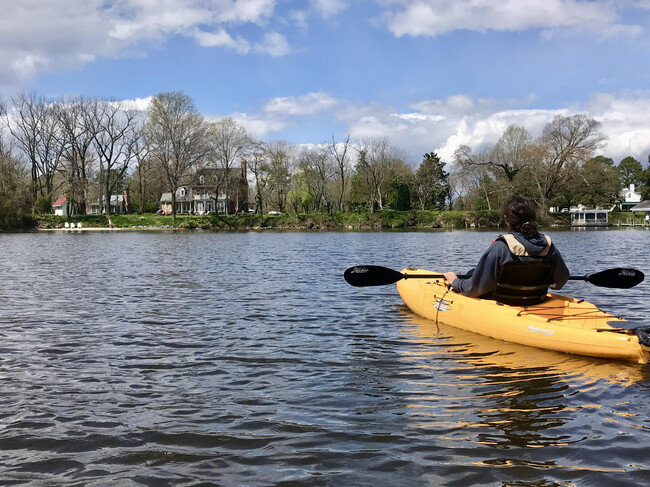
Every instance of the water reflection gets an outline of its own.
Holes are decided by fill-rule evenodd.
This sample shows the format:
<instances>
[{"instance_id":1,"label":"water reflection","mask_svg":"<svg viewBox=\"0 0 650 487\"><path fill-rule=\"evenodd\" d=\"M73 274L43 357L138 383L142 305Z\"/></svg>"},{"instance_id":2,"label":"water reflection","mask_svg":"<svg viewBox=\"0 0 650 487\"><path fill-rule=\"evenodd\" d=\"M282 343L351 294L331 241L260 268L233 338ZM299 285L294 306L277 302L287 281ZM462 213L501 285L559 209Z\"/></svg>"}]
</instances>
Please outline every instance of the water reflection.
<instances>
[{"instance_id":1,"label":"water reflection","mask_svg":"<svg viewBox=\"0 0 650 487\"><path fill-rule=\"evenodd\" d=\"M421 379L412 382L413 390L408 406L412 421L425 431L445 428L444 440L460 443L469 442L497 449L473 464L491 468L522 467L599 472L627 472L631 467L593 457L586 460L583 455L574 463L567 463L567 458L557 461L558 451L579 449L594 453L597 444L604 446L610 428L619 428L619 435L630 436L638 429L649 431L648 421L632 398L624 399L626 391L635 397L647 387L648 369L639 365L585 358L503 342L421 318L402 305L396 307L405 338L412 340L415 345L406 353L408 362L416 361ZM522 450L537 450L535 463L522 458ZM493 455L497 450L514 450L516 455ZM621 397L622 400L612 402L612 397ZM635 391L638 382L644 387Z\"/></svg>"},{"instance_id":2,"label":"water reflection","mask_svg":"<svg viewBox=\"0 0 650 487\"><path fill-rule=\"evenodd\" d=\"M602 380L627 386L647 378L647 368L623 362L584 357L536 348L502 341L425 319L410 311L407 307L400 305L397 309L407 330L419 338L423 348L419 353L432 355L441 354L452 360L466 363L474 367L481 366L527 376L538 370L554 374L559 381L588 386L597 381ZM434 343L438 346L434 348L426 347ZM441 350L440 342L446 344Z\"/></svg>"}]
</instances>

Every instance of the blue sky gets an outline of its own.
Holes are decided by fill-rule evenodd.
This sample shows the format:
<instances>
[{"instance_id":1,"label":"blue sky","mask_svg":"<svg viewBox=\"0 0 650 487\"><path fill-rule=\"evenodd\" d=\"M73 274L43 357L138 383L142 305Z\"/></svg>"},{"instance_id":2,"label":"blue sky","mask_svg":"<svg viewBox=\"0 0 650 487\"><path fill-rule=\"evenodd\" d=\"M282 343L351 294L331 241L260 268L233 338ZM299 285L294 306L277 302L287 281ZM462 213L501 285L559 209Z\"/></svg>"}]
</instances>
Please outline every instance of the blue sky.
<instances>
[{"instance_id":1,"label":"blue sky","mask_svg":"<svg viewBox=\"0 0 650 487\"><path fill-rule=\"evenodd\" d=\"M417 165L425 152L437 151L448 163L460 143L478 150L494 143L509 124L524 126L535 137L556 114L585 113L600 121L609 144L602 152L617 161L630 154L646 164L650 148L650 0L469 0L20 0L0 0L0 96L6 99L24 89L48 96L79 95L137 101L143 108L150 96L163 91L181 90L193 98L199 110L208 118L234 117L261 141L285 140L294 144L317 144L335 137L387 136Z\"/></svg>"}]
</instances>

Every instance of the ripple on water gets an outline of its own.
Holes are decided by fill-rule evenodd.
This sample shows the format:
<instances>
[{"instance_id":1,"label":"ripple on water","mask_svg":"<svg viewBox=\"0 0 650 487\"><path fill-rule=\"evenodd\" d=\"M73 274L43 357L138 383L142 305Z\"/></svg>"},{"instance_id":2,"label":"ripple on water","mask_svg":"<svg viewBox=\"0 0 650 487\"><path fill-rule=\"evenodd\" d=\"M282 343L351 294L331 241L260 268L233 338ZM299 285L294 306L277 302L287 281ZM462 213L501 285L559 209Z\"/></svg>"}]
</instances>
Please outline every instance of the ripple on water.
<instances>
[{"instance_id":1,"label":"ripple on water","mask_svg":"<svg viewBox=\"0 0 650 487\"><path fill-rule=\"evenodd\" d=\"M405 310L393 286L352 289L341 280L344 268L360 263L459 269L469 268L494 236L479 232L381 233L134 233L0 234L0 252L7 257L0 267L3 303L0 313L0 483L52 485L198 485L202 483L224 485L610 485L645 485L650 481L648 460L641 446L649 441L648 367L583 358L504 343L420 319ZM619 232L560 232L554 237L575 275L630 262L648 244L650 232L635 232L631 250L621 249ZM606 309L641 321L647 313L645 284L622 295L573 283L566 292L588 298ZM578 252L588 238L592 253L588 262Z\"/></svg>"}]
</instances>

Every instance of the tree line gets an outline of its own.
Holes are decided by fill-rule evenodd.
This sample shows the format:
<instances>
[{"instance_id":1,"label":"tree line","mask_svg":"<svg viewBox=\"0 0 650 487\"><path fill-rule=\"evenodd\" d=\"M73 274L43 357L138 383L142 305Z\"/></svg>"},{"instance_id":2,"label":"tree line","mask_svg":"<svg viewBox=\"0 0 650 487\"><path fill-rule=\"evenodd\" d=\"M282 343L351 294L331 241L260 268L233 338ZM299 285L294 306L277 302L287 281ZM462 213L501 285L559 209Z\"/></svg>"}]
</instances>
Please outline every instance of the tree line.
<instances>
[{"instance_id":1,"label":"tree line","mask_svg":"<svg viewBox=\"0 0 650 487\"><path fill-rule=\"evenodd\" d=\"M261 213L270 209L299 212L343 211L365 207L371 211L386 208L441 208L448 204L449 185L443 162L434 154L427 154L418 170L413 171L402 152L384 137L369 137L353 141L349 135L339 141L334 136L327 142L314 146L296 146L283 141L263 142L252 138L242 126L230 117L211 122L201 115L190 97L181 92L164 92L153 97L146 112L124 102L79 97L50 100L33 93L22 93L1 104L0 162L0 211L5 219L31 213L50 213L55 197L65 196L70 210L85 215L92 201L98 201L104 213L111 212L109 196L128 186L132 197L132 207L139 212L152 212L157 210L162 192L171 192L174 213L177 189L188 182L192 174L201 169L218 169L219 179L214 181L212 199L224 194L228 198L233 190L233 174L245 161L249 180L251 206Z\"/></svg>"},{"instance_id":2,"label":"tree line","mask_svg":"<svg viewBox=\"0 0 650 487\"><path fill-rule=\"evenodd\" d=\"M284 141L262 142L251 137L242 125L230 118L211 121L202 116L191 98L182 92L164 92L154 96L145 112L126 102L79 97L51 100L33 93L21 93L0 104L0 223L5 226L29 213L51 213L54 198L65 195L70 209L84 215L93 201L98 201L103 213L111 213L110 196L129 186L133 211L156 212L163 192L171 192L174 218L176 192L199 169L218 169L211 198L234 193L233 175L245 161L250 189L249 205L261 214L270 210L308 212L438 209L452 208L470 210L499 208L510 193L518 193L535 199L543 208L581 203L596 206L617 201L622 184L636 183L644 191L650 187L650 171L629 156L616 166L611 159L594 155L605 141L598 122L583 115L555 117L534 140L523 127L509 126L494 146L475 152L469 147L460 145L448 167L435 152L426 153L415 170L402 149L391 144L387 137L334 138L317 145L293 145Z\"/></svg>"},{"instance_id":3,"label":"tree line","mask_svg":"<svg viewBox=\"0 0 650 487\"><path fill-rule=\"evenodd\" d=\"M567 208L581 203L589 208L597 207L606 208L621 201L621 189L633 183L640 192L643 199L650 199L650 167L643 169L642 163L630 156L621 160L617 166L611 158L595 154L603 148L606 139L600 130L601 124L584 114L569 116L559 115L546 124L540 136L533 139L525 128L513 125L507 128L496 143L478 152L467 146L461 146L454 152L451 180L452 193L456 207L478 210L500 208L511 194L518 194L534 199L545 211L552 207Z\"/></svg>"}]
</instances>

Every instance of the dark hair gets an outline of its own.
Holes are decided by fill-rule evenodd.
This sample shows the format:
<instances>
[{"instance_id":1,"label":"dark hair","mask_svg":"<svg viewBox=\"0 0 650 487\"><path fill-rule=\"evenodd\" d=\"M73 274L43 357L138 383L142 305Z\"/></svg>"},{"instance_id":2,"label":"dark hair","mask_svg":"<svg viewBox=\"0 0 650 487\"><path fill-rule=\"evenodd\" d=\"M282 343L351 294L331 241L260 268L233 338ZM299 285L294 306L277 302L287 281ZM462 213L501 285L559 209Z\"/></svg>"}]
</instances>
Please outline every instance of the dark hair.
<instances>
[{"instance_id":1,"label":"dark hair","mask_svg":"<svg viewBox=\"0 0 650 487\"><path fill-rule=\"evenodd\" d=\"M502 215L507 219L507 224L512 231L519 232L528 238L534 236L538 231L536 220L537 204L520 196L513 196L506 204L503 209Z\"/></svg>"}]
</instances>

